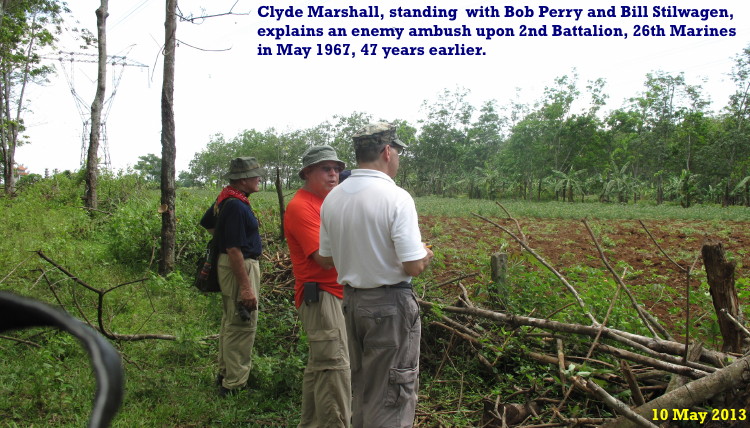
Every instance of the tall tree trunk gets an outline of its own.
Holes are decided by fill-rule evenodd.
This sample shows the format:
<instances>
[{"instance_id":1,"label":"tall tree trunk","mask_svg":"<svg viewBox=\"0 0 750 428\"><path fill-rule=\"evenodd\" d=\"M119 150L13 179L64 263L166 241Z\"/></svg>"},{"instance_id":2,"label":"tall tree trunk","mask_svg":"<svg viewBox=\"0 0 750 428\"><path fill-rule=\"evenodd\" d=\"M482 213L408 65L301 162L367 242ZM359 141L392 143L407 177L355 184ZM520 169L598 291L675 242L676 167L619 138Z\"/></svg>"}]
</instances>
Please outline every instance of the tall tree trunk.
<instances>
[{"instance_id":1,"label":"tall tree trunk","mask_svg":"<svg viewBox=\"0 0 750 428\"><path fill-rule=\"evenodd\" d=\"M662 204L664 199L663 196L663 178L661 174L657 179L657 184L656 201L657 205L661 205Z\"/></svg>"},{"instance_id":2,"label":"tall tree trunk","mask_svg":"<svg viewBox=\"0 0 750 428\"><path fill-rule=\"evenodd\" d=\"M176 35L176 6L177 0L166 0L165 34L163 82L161 102L162 124L161 142L162 146L161 193L162 208L161 255L159 270L160 275L166 275L174 270L175 258L174 254L176 229L175 206L175 168L176 148L175 125L173 104L175 65Z\"/></svg>"},{"instance_id":3,"label":"tall tree trunk","mask_svg":"<svg viewBox=\"0 0 750 428\"><path fill-rule=\"evenodd\" d=\"M276 169L276 175L275 184L280 210L279 217L280 215L280 229L279 240L283 242L285 240L284 223L285 209L285 205L283 193L279 166Z\"/></svg>"},{"instance_id":4,"label":"tall tree trunk","mask_svg":"<svg viewBox=\"0 0 750 428\"><path fill-rule=\"evenodd\" d=\"M25 89L31 73L31 56L34 49L36 38L36 33L33 29L29 35L28 44L23 64L22 80L19 91L15 115L15 120L11 115L11 103L10 99L13 94L11 90L13 68L12 64L2 64L3 71L2 80L2 100L0 124L2 129L0 136L2 140L3 154L4 177L5 194L10 195L15 194L17 176L15 170L15 152L18 145L18 133L22 130L21 119ZM9 2L3 1L3 12L7 7ZM32 19L32 29L36 21L36 13ZM8 65L7 70L4 65Z\"/></svg>"},{"instance_id":5,"label":"tall tree trunk","mask_svg":"<svg viewBox=\"0 0 750 428\"><path fill-rule=\"evenodd\" d=\"M87 155L86 173L85 177L86 187L84 201L87 208L97 208L97 189L98 167L99 163L98 156L101 128L101 120L106 84L107 49L106 48L106 20L108 16L108 0L101 0L100 7L96 10L98 39L98 65L97 88L95 96L91 106L91 124L89 145Z\"/></svg>"},{"instance_id":6,"label":"tall tree trunk","mask_svg":"<svg viewBox=\"0 0 750 428\"><path fill-rule=\"evenodd\" d=\"M15 146L10 138L11 133L9 129L12 124L10 113L10 82L9 73L3 72L0 87L2 93L0 96L0 136L2 149L3 175L4 190L6 195L12 195L15 191L14 157L15 153Z\"/></svg>"}]
</instances>

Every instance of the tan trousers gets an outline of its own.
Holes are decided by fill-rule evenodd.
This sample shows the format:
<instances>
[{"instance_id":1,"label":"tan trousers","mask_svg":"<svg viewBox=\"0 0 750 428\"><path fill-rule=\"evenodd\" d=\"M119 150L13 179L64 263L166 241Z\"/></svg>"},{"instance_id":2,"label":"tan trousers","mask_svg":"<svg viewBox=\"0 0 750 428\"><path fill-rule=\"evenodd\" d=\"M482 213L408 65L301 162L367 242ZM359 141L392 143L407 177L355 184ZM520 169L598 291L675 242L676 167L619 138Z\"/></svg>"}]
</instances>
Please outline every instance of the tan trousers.
<instances>
[{"instance_id":1,"label":"tan trousers","mask_svg":"<svg viewBox=\"0 0 750 428\"><path fill-rule=\"evenodd\" d=\"M303 303L298 310L303 326L308 337L309 349L309 356L303 379L302 413L299 427L349 427L351 416L351 372L349 366L349 357L344 319L340 300L328 292L320 291L318 303Z\"/></svg>"},{"instance_id":2,"label":"tan trousers","mask_svg":"<svg viewBox=\"0 0 750 428\"><path fill-rule=\"evenodd\" d=\"M242 320L237 311L237 304L240 300L238 284L229 264L229 257L225 254L220 254L218 261L218 277L221 289L223 310L219 339L218 359L219 373L224 376L222 385L229 390L244 387L247 383L252 364L251 358L257 327L258 311L252 311L250 320L246 321ZM243 262L259 302L260 267L257 260L247 259Z\"/></svg>"}]
</instances>

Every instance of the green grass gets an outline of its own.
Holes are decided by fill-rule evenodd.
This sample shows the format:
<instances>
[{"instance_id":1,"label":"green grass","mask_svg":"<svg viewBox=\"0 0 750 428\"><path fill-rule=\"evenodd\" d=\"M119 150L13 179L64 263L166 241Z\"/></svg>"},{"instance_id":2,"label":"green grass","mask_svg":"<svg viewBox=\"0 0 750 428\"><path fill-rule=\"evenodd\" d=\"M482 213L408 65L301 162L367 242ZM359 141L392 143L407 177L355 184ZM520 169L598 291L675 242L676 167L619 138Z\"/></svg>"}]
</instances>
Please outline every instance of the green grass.
<instances>
[{"instance_id":1,"label":"green grass","mask_svg":"<svg viewBox=\"0 0 750 428\"><path fill-rule=\"evenodd\" d=\"M496 202L485 200L462 198L445 198L433 196L415 198L419 214L458 217L463 217L470 213L505 218L506 214L496 203L501 203L514 217L581 219L630 219L679 220L750 221L750 208L739 206L722 207L717 205L698 205L687 208L672 204L657 205L644 203L634 204L620 204L614 203L606 204L593 202L575 203L554 201L544 202L536 202L512 200Z\"/></svg>"},{"instance_id":2,"label":"green grass","mask_svg":"<svg viewBox=\"0 0 750 428\"><path fill-rule=\"evenodd\" d=\"M262 288L260 320L251 382L256 391L220 401L213 385L216 368L216 338L220 315L218 296L198 294L190 285L193 265L208 236L196 223L218 193L218 189L177 189L177 271L165 278L156 274L160 220L157 212L160 197L156 188L129 176L103 177L99 212L81 209L81 178L57 176L22 190L16 199L0 198L0 216L5 219L6 237L0 241L0 289L17 292L62 307L78 318L96 319L96 295L86 291L34 253L38 249L91 286L104 290L131 281L140 280L112 291L105 298L104 322L107 328L121 334L157 333L175 336L175 340L152 340L114 343L123 356L127 382L125 400L114 427L295 426L299 419L302 372L306 361L307 344L291 300L291 291L268 282ZM482 332L481 342L494 345L476 348L432 323L441 320L439 310L423 312L422 366L419 411L424 426L466 426L478 424L485 397L509 396L521 388L552 396L559 391L556 369L524 359L525 350L553 352L546 341L527 328L509 329L501 325L473 320L471 325ZM588 323L560 282L527 254L509 259L507 281L499 285L489 280L488 254L508 245L496 232L469 225L470 230L456 230L450 219L476 213L493 218L506 217L493 201L420 197L415 200L420 214L441 218L424 232L435 246L437 258L428 272L415 279L417 293L425 299L449 305L456 304L457 285L435 286L444 280L469 273L471 298L478 304L517 315L551 316L557 321ZM85 352L71 336L54 330L34 329L5 334L25 341L0 340L0 427L24 426L66 427L86 425L95 386ZM653 219L702 220L721 227L724 221L748 221L748 208L692 207L582 203L503 201L503 205L516 217L542 218ZM616 286L607 273L579 264L571 252L566 273L597 318L603 318ZM269 191L251 195L253 207L260 220L267 254L283 254L287 248L277 240L279 228L277 193ZM636 332L644 332L622 295L615 305L609 325ZM667 301L675 296L661 278L651 278L641 291ZM600 406L574 398L566 411L569 416L598 415ZM716 337L715 317L706 316L695 330L708 337ZM567 351L585 353L589 341L568 339ZM737 278L741 302L748 300L748 278ZM282 269L272 261L262 260L262 270L267 274ZM691 298L706 307L711 297L696 292ZM700 233L691 225L682 225L679 231L690 237ZM591 223L600 236L610 232L606 223ZM605 249L616 249L619 242L603 237ZM492 369L480 362L480 357L492 363ZM285 191L285 200L289 200L294 191Z\"/></svg>"}]
</instances>

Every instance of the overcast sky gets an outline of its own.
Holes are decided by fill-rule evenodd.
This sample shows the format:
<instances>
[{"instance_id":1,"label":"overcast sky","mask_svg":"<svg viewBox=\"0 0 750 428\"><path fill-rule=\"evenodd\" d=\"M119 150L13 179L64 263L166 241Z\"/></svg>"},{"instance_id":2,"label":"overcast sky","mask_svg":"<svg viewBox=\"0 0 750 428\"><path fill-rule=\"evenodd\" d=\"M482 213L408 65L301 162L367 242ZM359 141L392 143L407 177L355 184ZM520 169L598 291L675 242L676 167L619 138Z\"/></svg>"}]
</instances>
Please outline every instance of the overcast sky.
<instances>
[{"instance_id":1,"label":"overcast sky","mask_svg":"<svg viewBox=\"0 0 750 428\"><path fill-rule=\"evenodd\" d=\"M195 153L203 149L213 134L221 133L229 139L246 129L264 130L273 127L280 131L312 127L333 117L359 111L372 114L376 119L405 119L417 124L424 100L434 100L444 89L465 88L471 91L470 102L478 107L489 98L506 105L520 87L524 102L534 103L555 78L577 70L581 89L589 79L606 78L605 92L611 96L605 111L620 107L625 98L640 94L647 73L659 70L675 74L684 72L689 84L702 84L716 111L720 109L734 89L729 77L734 57L750 44L750 3L743 1L609 1L603 0L495 1L396 1L336 0L314 1L183 0L178 3L183 15L216 15L232 10L235 14L178 24L177 37L180 43L176 53L175 114L177 133L177 171L186 170ZM118 169L134 165L140 156L150 153L160 155L162 64L161 50L164 39L164 0L111 0L107 36L109 55L125 56L129 66L116 65L108 67L106 118L106 135L112 167ZM27 93L27 133L32 143L18 149L16 161L41 175L45 169L78 169L81 164L82 130L95 92L96 64L82 61L95 59L96 50L81 51L74 40L64 36L58 50L78 54L49 54L48 62L59 70L45 87L31 88ZM345 9L378 6L383 18L310 18L308 5ZM92 0L71 0L67 27L82 26L96 34L95 10L100 2ZM456 17L390 18L390 9L457 9ZM409 28L469 28L469 37L408 37ZM672 7L726 9L731 16L702 18L654 16L676 13ZM276 37L287 25L291 28L323 29L323 37ZM456 46L473 47L480 55L431 55L429 49ZM716 37L672 35L672 25L726 33ZM554 36L555 27L569 32L621 30L625 36ZM350 44L347 56L316 55L318 44ZM500 17L468 18L466 9L495 6ZM284 13L290 5L301 17L260 17L259 13L274 13L261 6L273 6ZM406 48L422 55L384 57L385 47ZM290 52L311 48L309 56L279 55L278 45L292 45ZM506 36L479 37L477 28L506 29ZM355 28L382 31L383 36L350 37ZM589 8L615 12L616 17L587 18ZM631 6L644 6L647 17L621 17L629 5L631 15L641 11ZM343 28L349 37L327 37L329 27ZM365 55L361 48L376 44L375 55ZM270 48L272 55L258 56L259 46ZM664 36L636 36L637 29ZM271 28L271 36L258 36L260 28ZM506 17L508 5L521 17ZM548 35L528 36L529 27ZM403 27L400 40L388 33Z\"/></svg>"}]
</instances>

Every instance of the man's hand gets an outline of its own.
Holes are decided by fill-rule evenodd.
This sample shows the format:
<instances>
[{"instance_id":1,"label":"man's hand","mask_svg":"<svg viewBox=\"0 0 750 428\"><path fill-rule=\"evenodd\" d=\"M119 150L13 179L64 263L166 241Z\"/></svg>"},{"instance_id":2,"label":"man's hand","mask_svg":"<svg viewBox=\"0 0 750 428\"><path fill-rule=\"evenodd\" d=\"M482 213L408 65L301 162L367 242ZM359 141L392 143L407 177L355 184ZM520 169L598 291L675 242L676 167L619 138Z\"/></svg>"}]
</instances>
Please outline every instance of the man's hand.
<instances>
[{"instance_id":1,"label":"man's hand","mask_svg":"<svg viewBox=\"0 0 750 428\"><path fill-rule=\"evenodd\" d=\"M239 302L249 310L256 310L258 305L257 296L254 289L251 284L249 276L245 269L244 258L240 249L236 247L227 248L227 254L229 258L230 266L234 274L238 284L240 293L239 298Z\"/></svg>"},{"instance_id":2,"label":"man's hand","mask_svg":"<svg viewBox=\"0 0 750 428\"><path fill-rule=\"evenodd\" d=\"M432 246L427 244L423 244L426 251L426 254L424 258L417 260L405 262L402 263L404 270L408 275L413 277L418 275L425 271L429 265L434 256L434 254L431 248Z\"/></svg>"},{"instance_id":3,"label":"man's hand","mask_svg":"<svg viewBox=\"0 0 750 428\"><path fill-rule=\"evenodd\" d=\"M256 310L258 306L258 301L254 291L251 286L246 288L243 287L240 291L240 303L244 306L250 311Z\"/></svg>"}]
</instances>

